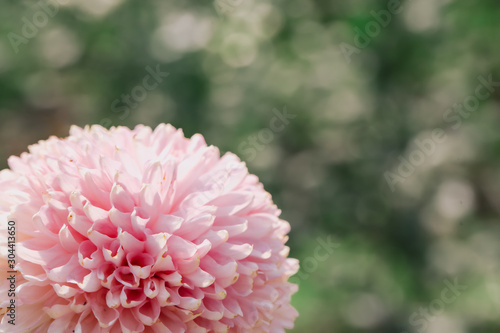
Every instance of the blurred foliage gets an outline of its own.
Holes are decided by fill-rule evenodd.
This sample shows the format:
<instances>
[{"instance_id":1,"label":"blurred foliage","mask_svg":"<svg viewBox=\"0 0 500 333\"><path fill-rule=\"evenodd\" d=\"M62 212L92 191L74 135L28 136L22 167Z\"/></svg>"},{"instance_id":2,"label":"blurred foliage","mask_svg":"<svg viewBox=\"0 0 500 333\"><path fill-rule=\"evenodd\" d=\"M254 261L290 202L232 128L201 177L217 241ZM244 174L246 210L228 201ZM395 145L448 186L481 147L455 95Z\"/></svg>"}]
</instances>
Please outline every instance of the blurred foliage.
<instances>
[{"instance_id":1,"label":"blurred foliage","mask_svg":"<svg viewBox=\"0 0 500 333\"><path fill-rule=\"evenodd\" d=\"M301 290L292 299L300 314L293 332L378 332L383 333L418 332L498 332L500 328L499 242L500 184L500 93L496 89L472 111L452 122L446 119L455 103L462 103L475 94L480 77L500 80L499 44L495 41L500 24L500 8L497 1L420 0L403 2L396 14L387 10L396 1L252 0L219 0L211 2L108 0L23 1L5 1L0 14L0 144L1 167L7 167L6 157L26 151L26 146L50 135L67 136L69 125L101 124L105 126L169 123L184 129L187 136L202 132L208 143L239 154L252 172L258 175L293 227L290 236L291 255L302 260L301 274L294 278ZM398 172L401 156L406 158L439 127L446 131L446 137L407 178L397 183L392 191L385 172ZM156 67L170 74L132 108L121 101L122 94L131 94ZM415 322L411 315L436 304L449 282L456 279L468 287L457 299ZM267 140L274 116L284 110L297 117ZM317 247L331 235L341 245L326 257L318 258ZM372 28L367 45L360 46L359 30L365 33ZM358 50L349 56L345 52L346 44ZM118 99L120 108L112 106Z\"/></svg>"}]
</instances>

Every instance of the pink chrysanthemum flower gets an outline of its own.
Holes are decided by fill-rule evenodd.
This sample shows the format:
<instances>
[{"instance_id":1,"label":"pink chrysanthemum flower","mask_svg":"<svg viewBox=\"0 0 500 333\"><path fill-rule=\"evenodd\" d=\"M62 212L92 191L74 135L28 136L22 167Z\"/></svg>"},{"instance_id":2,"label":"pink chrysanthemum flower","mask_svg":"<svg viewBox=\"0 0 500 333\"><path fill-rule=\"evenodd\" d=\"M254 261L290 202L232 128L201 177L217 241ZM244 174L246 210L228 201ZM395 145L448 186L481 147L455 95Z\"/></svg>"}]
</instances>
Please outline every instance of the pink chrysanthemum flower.
<instances>
[{"instance_id":1,"label":"pink chrysanthemum flower","mask_svg":"<svg viewBox=\"0 0 500 333\"><path fill-rule=\"evenodd\" d=\"M257 179L234 154L228 153L221 157L218 148L207 146L201 134L186 139L181 130L163 124L154 129L139 125L133 130L123 127L107 130L99 126L82 128L72 127L68 139L52 137L29 147L30 152L9 159L10 168L0 172L0 223L2 271L7 272L7 220L15 224L17 241L15 249L16 264L15 327L7 322L12 318L8 314L10 281L2 277L0 292L0 332L281 332L292 327L297 313L289 302L297 287L287 281L298 269L298 261L287 258L289 249L285 245L290 225L279 218L280 212Z\"/></svg>"}]
</instances>

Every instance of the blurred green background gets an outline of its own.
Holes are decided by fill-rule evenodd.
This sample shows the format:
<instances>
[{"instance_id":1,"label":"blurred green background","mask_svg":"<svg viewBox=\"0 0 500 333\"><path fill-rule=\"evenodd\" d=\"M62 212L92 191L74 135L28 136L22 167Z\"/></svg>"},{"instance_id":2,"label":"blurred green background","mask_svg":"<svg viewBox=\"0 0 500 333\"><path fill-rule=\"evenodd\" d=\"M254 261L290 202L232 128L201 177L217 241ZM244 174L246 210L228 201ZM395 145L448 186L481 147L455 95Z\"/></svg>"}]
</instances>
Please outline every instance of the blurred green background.
<instances>
[{"instance_id":1,"label":"blurred green background","mask_svg":"<svg viewBox=\"0 0 500 333\"><path fill-rule=\"evenodd\" d=\"M7 156L23 153L28 145L52 135L67 137L69 126L97 123L105 126L170 123L183 129L187 136L202 132L208 143L238 154L260 178L292 226L290 237L291 256L302 260L301 272L292 280L301 286L293 301L300 314L293 332L335 332L426 333L500 332L500 221L500 103L500 45L498 41L500 9L498 1L417 0L405 1L276 0L158 1L116 0L4 1L0 15L0 165L5 169ZM153 89L154 81L143 81L154 70L164 72ZM274 119L279 114L288 115L283 126Z\"/></svg>"}]
</instances>

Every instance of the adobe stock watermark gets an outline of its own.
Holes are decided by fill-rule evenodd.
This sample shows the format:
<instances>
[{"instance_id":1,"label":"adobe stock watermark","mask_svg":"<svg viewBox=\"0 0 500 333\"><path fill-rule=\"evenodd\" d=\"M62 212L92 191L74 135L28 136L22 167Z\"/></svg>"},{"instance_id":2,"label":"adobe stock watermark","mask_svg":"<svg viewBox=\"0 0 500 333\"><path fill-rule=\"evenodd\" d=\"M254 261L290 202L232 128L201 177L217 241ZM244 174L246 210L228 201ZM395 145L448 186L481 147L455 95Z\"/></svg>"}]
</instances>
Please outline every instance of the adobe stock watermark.
<instances>
[{"instance_id":1,"label":"adobe stock watermark","mask_svg":"<svg viewBox=\"0 0 500 333\"><path fill-rule=\"evenodd\" d=\"M156 89L164 80L164 78L168 77L170 73L161 71L159 63L154 69L149 66L145 67L145 70L148 74L143 77L142 81L131 89L130 93L126 94L121 94L120 98L113 100L111 104L111 110L115 113L120 113L119 119L124 120L130 115L132 109L136 109L139 105L142 102L148 97L148 93ZM105 118L100 121L100 125L106 127L111 125L112 121L108 118Z\"/></svg>"},{"instance_id":2,"label":"adobe stock watermark","mask_svg":"<svg viewBox=\"0 0 500 333\"><path fill-rule=\"evenodd\" d=\"M370 15L374 18L367 23L366 23L363 30L358 27L354 28L355 35L354 40L354 45L344 42L340 43L340 49L348 64L352 61L352 55L361 53L361 49L368 47L372 40L378 36L383 28L387 27L391 23L393 16L403 12L403 7L400 0L389 0L386 6L387 9L383 9L378 11L371 10Z\"/></svg>"},{"instance_id":3,"label":"adobe stock watermark","mask_svg":"<svg viewBox=\"0 0 500 333\"><path fill-rule=\"evenodd\" d=\"M11 325L16 325L16 298L17 274L16 265L17 261L16 246L16 222L10 219L7 223L7 229L8 231L7 236L7 267L6 271L8 284L9 289L5 288L6 292L6 296L8 296L8 305L4 308L0 308L0 315L4 315L7 323Z\"/></svg>"},{"instance_id":4,"label":"adobe stock watermark","mask_svg":"<svg viewBox=\"0 0 500 333\"><path fill-rule=\"evenodd\" d=\"M289 113L286 106L284 106L282 112L275 108L272 110L274 115L271 119L268 127L260 130L257 134L248 136L248 137L238 145L238 150L247 162L256 159L258 153L264 150L266 145L270 143L274 140L276 134L285 130L286 126L290 124L290 120L294 119L298 116L290 113Z\"/></svg>"},{"instance_id":5,"label":"adobe stock watermark","mask_svg":"<svg viewBox=\"0 0 500 333\"><path fill-rule=\"evenodd\" d=\"M315 240L317 244L311 256L306 257L305 259L301 260L300 269L297 274L290 278L291 282L295 282L292 280L307 280L310 276L313 273L317 270L320 264L328 259L341 245L340 243L334 241L332 235L329 235L325 237L319 237Z\"/></svg>"},{"instance_id":6,"label":"adobe stock watermark","mask_svg":"<svg viewBox=\"0 0 500 333\"><path fill-rule=\"evenodd\" d=\"M444 280L445 288L441 292L438 298L435 299L430 302L427 307L421 307L410 315L409 320L410 325L414 327L417 332L425 332L430 322L434 320L436 316L442 314L446 307L456 301L468 287L467 285L461 285L456 277L452 283L448 279ZM406 330L400 333L408 333Z\"/></svg>"},{"instance_id":7,"label":"adobe stock watermark","mask_svg":"<svg viewBox=\"0 0 500 333\"><path fill-rule=\"evenodd\" d=\"M226 165L224 169L219 170L212 175L208 183L210 184L209 188L205 191L199 193L195 200L195 204L201 206L205 205L207 201L209 201L216 198L224 193L228 179L230 178L232 172L236 170L240 167L240 163L236 162L231 162Z\"/></svg>"},{"instance_id":8,"label":"adobe stock watermark","mask_svg":"<svg viewBox=\"0 0 500 333\"><path fill-rule=\"evenodd\" d=\"M264 150L265 146L274 140L276 134L285 130L286 126L290 124L290 120L296 118L296 115L289 113L286 106L284 106L282 112L275 108L272 110L273 116L269 122L269 126L262 129L256 134L249 136L239 144L238 149L240 156L244 155L247 162L256 158L259 151ZM204 205L209 201L221 195L225 192L227 183L230 178L232 173L242 169L242 163L239 159L228 163L224 167L216 171L212 174L207 182L209 184L208 188L201 192L193 199L195 204L200 205ZM101 125L106 126L101 121Z\"/></svg>"},{"instance_id":9,"label":"adobe stock watermark","mask_svg":"<svg viewBox=\"0 0 500 333\"><path fill-rule=\"evenodd\" d=\"M416 168L424 164L426 160L435 153L438 145L446 141L448 137L446 131L442 128L438 127L433 129L429 137L420 140L418 139L414 140L415 146L406 156L400 155L398 158L399 162L394 172L388 171L384 172L384 177L392 192L394 192L398 183L403 183L416 172ZM488 99L500 84L500 82L493 81L492 74L489 74L487 78L480 76L477 77L478 83L473 93L465 98L461 103L457 103L445 110L442 118L445 125L454 131L458 130L462 125L464 119L468 119L474 112L478 110L482 102Z\"/></svg>"},{"instance_id":10,"label":"adobe stock watermark","mask_svg":"<svg viewBox=\"0 0 500 333\"><path fill-rule=\"evenodd\" d=\"M13 50L17 54L19 51L19 46L27 44L38 35L40 29L42 29L48 24L49 20L55 16L60 11L60 6L68 3L68 0L40 0L33 6L35 12L27 17L23 16L21 19L22 25L21 24L20 34L13 32L8 32L7 37Z\"/></svg>"}]
</instances>

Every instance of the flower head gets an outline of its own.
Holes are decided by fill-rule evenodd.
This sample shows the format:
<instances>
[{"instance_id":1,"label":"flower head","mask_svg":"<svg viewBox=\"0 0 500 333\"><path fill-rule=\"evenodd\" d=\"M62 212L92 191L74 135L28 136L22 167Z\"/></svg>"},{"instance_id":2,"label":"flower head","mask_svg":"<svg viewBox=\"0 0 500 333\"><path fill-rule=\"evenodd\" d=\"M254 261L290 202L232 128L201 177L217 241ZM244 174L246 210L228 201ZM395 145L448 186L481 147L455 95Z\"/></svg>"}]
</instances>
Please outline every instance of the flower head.
<instances>
[{"instance_id":1,"label":"flower head","mask_svg":"<svg viewBox=\"0 0 500 333\"><path fill-rule=\"evenodd\" d=\"M279 218L280 212L256 176L249 174L244 164L234 154L228 153L221 157L218 148L207 146L201 134L186 139L181 131L163 123L155 129L139 125L133 130L123 127L107 129L96 125L84 128L72 127L68 138L52 137L29 147L29 152L8 160L10 168L0 172L0 258L5 272L8 268L7 220L15 224L16 326L9 325L10 281L3 278L0 287L0 331L20 332L281 332L292 326L297 313L289 303L296 286L288 282L288 278L298 270L298 261L288 258L287 236L289 224Z\"/></svg>"}]
</instances>

